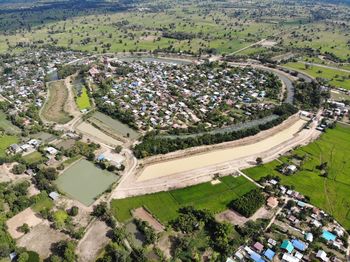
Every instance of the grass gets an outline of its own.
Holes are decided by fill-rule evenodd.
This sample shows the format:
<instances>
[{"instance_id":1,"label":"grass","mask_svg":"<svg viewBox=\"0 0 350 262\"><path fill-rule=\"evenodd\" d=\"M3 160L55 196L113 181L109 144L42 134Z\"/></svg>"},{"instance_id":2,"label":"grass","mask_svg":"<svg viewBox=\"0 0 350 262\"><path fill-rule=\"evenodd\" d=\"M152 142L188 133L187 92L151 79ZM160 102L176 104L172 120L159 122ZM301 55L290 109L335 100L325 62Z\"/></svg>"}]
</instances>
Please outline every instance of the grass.
<instances>
[{"instance_id":1,"label":"grass","mask_svg":"<svg viewBox=\"0 0 350 262\"><path fill-rule=\"evenodd\" d=\"M288 68L289 68L306 73L316 78L317 77L321 78L326 79L328 80L330 85L336 87L344 88L350 90L350 73L345 72L337 70L338 69L331 69L318 66L311 66L308 68L306 68L305 64L300 62L293 62L283 65Z\"/></svg>"},{"instance_id":2,"label":"grass","mask_svg":"<svg viewBox=\"0 0 350 262\"><path fill-rule=\"evenodd\" d=\"M33 211L37 212L38 213L44 210L51 210L51 209L53 206L53 201L46 195L41 195L36 201L36 202L32 207Z\"/></svg>"},{"instance_id":3,"label":"grass","mask_svg":"<svg viewBox=\"0 0 350 262\"><path fill-rule=\"evenodd\" d=\"M18 143L19 140L17 136L7 135L0 135L0 157L5 157L6 155L6 151L9 146L13 144Z\"/></svg>"},{"instance_id":4,"label":"grass","mask_svg":"<svg viewBox=\"0 0 350 262\"><path fill-rule=\"evenodd\" d=\"M62 210L57 210L59 211L54 212L54 218L55 222L57 222L59 224L64 224L68 217L68 215L66 211Z\"/></svg>"},{"instance_id":5,"label":"grass","mask_svg":"<svg viewBox=\"0 0 350 262\"><path fill-rule=\"evenodd\" d=\"M77 97L76 102L80 110L86 109L90 109L91 107L90 101L86 87L83 87L81 91L81 92L80 96Z\"/></svg>"},{"instance_id":6,"label":"grass","mask_svg":"<svg viewBox=\"0 0 350 262\"><path fill-rule=\"evenodd\" d=\"M84 159L82 159L75 163L66 170L58 178L55 182L60 190L70 196L76 199L82 203L87 206L91 205L94 201L114 183L118 178L117 176L105 170L102 170L98 168L92 163Z\"/></svg>"},{"instance_id":7,"label":"grass","mask_svg":"<svg viewBox=\"0 0 350 262\"><path fill-rule=\"evenodd\" d=\"M282 184L294 186L296 190L310 197L311 203L333 215L346 229L350 229L350 202L349 198L350 186L350 163L349 159L350 153L350 127L339 124L335 129L329 129L326 133L322 135L320 139L304 147L295 150L294 154L301 155L307 155L307 159L299 172L294 175L290 176L281 175L276 169L281 163L276 160L258 167L251 168L244 171L247 175L257 181L262 177L269 175L280 176ZM320 171L315 167L326 161L328 162L328 178L322 177ZM287 156L280 159L283 163L288 161Z\"/></svg>"},{"instance_id":8,"label":"grass","mask_svg":"<svg viewBox=\"0 0 350 262\"><path fill-rule=\"evenodd\" d=\"M2 111L0 109L0 128L1 126L4 130L5 131L12 134L19 134L21 132L20 128L19 128L11 123L10 121L6 119L6 114Z\"/></svg>"},{"instance_id":9,"label":"grass","mask_svg":"<svg viewBox=\"0 0 350 262\"><path fill-rule=\"evenodd\" d=\"M255 185L243 177L236 177L228 176L220 179L221 183L213 185L209 182L181 189L140 196L117 200L113 200L111 204L112 212L118 220L124 222L132 218L131 211L139 207L144 207L148 210L160 221L165 224L174 219L178 216L178 208L191 205L199 209L207 209L214 213L218 213L227 209L227 205L233 200L255 188Z\"/></svg>"},{"instance_id":10,"label":"grass","mask_svg":"<svg viewBox=\"0 0 350 262\"><path fill-rule=\"evenodd\" d=\"M36 163L42 160L43 159L43 155L40 152L36 151L34 152L33 152L24 156L23 157L24 161L28 164L31 164Z\"/></svg>"}]
</instances>

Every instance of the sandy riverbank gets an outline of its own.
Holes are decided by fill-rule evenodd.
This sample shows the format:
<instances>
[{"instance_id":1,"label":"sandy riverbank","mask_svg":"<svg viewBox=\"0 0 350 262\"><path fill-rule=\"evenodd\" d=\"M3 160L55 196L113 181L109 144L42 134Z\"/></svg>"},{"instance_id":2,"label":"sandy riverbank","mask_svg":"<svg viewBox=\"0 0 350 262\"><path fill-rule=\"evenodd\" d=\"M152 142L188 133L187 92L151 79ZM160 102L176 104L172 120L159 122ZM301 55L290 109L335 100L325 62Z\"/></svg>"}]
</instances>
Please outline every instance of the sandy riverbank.
<instances>
[{"instance_id":1,"label":"sandy riverbank","mask_svg":"<svg viewBox=\"0 0 350 262\"><path fill-rule=\"evenodd\" d=\"M224 162L230 161L252 155L257 155L283 143L293 138L296 133L301 129L306 122L300 119L292 125L281 131L256 143L224 149L217 150L203 154L190 156L147 166L145 168L137 179L138 182L161 177L172 175L172 174L184 172L190 170L202 168L206 166L215 165Z\"/></svg>"}]
</instances>

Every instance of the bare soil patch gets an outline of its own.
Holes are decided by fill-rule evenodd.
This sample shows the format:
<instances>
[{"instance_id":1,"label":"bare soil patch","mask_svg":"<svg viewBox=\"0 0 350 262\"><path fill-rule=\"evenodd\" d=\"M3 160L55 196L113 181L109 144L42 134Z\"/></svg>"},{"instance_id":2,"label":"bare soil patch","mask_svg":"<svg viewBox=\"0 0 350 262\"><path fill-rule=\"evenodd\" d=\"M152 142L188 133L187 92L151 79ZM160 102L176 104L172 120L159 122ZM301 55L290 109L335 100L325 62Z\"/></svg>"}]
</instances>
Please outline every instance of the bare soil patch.
<instances>
[{"instance_id":1,"label":"bare soil patch","mask_svg":"<svg viewBox=\"0 0 350 262\"><path fill-rule=\"evenodd\" d=\"M68 239L68 236L51 228L50 228L49 224L45 222L38 225L32 229L29 233L25 235L17 241L18 246L23 247L29 250L37 252L41 258L47 258L51 253L51 249L53 244L58 242L62 240Z\"/></svg>"},{"instance_id":2,"label":"bare soil patch","mask_svg":"<svg viewBox=\"0 0 350 262\"><path fill-rule=\"evenodd\" d=\"M95 261L95 259L98 255L102 249L110 240L107 236L107 233L109 229L103 221L96 220L91 226L86 233L83 239L80 240L77 247L78 261L84 262Z\"/></svg>"},{"instance_id":3,"label":"bare soil patch","mask_svg":"<svg viewBox=\"0 0 350 262\"><path fill-rule=\"evenodd\" d=\"M43 108L41 113L42 117L48 121L52 122L56 122L60 124L64 124L70 121L71 117L65 107L66 101L67 103L69 93L64 81L63 80L56 81L50 82L48 87L49 89L48 95L49 95L48 99L45 104Z\"/></svg>"},{"instance_id":4,"label":"bare soil patch","mask_svg":"<svg viewBox=\"0 0 350 262\"><path fill-rule=\"evenodd\" d=\"M134 217L141 220L148 222L149 224L157 233L162 232L164 231L165 227L148 212L143 208L142 207L136 209L132 212Z\"/></svg>"},{"instance_id":5,"label":"bare soil patch","mask_svg":"<svg viewBox=\"0 0 350 262\"><path fill-rule=\"evenodd\" d=\"M31 208L28 208L11 218L6 222L7 228L8 226L8 231L13 238L17 239L24 235L25 234L21 232L17 229L25 223L31 228L43 222L43 218L42 220Z\"/></svg>"},{"instance_id":6,"label":"bare soil patch","mask_svg":"<svg viewBox=\"0 0 350 262\"><path fill-rule=\"evenodd\" d=\"M220 222L228 222L234 225L238 225L239 226L243 225L248 221L250 220L255 221L258 219L271 219L274 213L270 210L266 209L266 207L262 207L256 211L251 217L247 218L235 211L230 209L224 211L216 215L216 219Z\"/></svg>"}]
</instances>

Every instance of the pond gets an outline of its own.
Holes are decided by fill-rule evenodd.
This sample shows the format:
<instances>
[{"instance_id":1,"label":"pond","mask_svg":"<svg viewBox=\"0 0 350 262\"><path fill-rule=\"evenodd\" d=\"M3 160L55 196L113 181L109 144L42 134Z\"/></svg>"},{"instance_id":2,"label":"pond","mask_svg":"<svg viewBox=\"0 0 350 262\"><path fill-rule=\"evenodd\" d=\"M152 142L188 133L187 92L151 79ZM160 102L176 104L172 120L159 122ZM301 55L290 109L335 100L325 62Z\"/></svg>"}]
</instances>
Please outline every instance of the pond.
<instances>
[{"instance_id":1,"label":"pond","mask_svg":"<svg viewBox=\"0 0 350 262\"><path fill-rule=\"evenodd\" d=\"M75 163L65 171L58 178L55 183L58 187L60 191L77 200L88 207L115 182L118 180L118 176L115 175L105 170L100 169L92 163L84 159L82 159Z\"/></svg>"}]
</instances>

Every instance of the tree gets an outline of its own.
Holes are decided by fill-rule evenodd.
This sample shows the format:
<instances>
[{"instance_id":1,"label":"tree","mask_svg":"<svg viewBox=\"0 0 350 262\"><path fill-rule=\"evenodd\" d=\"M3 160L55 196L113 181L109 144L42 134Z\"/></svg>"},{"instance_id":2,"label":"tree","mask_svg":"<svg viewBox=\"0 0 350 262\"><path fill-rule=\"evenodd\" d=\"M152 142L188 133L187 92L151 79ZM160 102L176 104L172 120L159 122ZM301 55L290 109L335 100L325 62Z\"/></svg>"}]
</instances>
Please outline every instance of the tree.
<instances>
[{"instance_id":1,"label":"tree","mask_svg":"<svg viewBox=\"0 0 350 262\"><path fill-rule=\"evenodd\" d=\"M17 262L27 262L29 259L29 254L26 252L24 252L20 254L17 260Z\"/></svg>"},{"instance_id":2,"label":"tree","mask_svg":"<svg viewBox=\"0 0 350 262\"><path fill-rule=\"evenodd\" d=\"M30 228L28 224L26 223L23 224L23 225L19 227L19 231L25 234L29 233L30 232Z\"/></svg>"},{"instance_id":3,"label":"tree","mask_svg":"<svg viewBox=\"0 0 350 262\"><path fill-rule=\"evenodd\" d=\"M72 216L76 216L78 214L79 210L80 209L76 206L73 206L69 211L69 215Z\"/></svg>"},{"instance_id":4,"label":"tree","mask_svg":"<svg viewBox=\"0 0 350 262\"><path fill-rule=\"evenodd\" d=\"M20 174L24 173L25 169L26 171L26 166L23 164L19 164L15 165L12 169L12 172L15 174Z\"/></svg>"},{"instance_id":5,"label":"tree","mask_svg":"<svg viewBox=\"0 0 350 262\"><path fill-rule=\"evenodd\" d=\"M119 145L117 146L116 146L114 150L115 150L115 152L119 154L121 152L123 148L123 147Z\"/></svg>"},{"instance_id":6,"label":"tree","mask_svg":"<svg viewBox=\"0 0 350 262\"><path fill-rule=\"evenodd\" d=\"M263 163L263 159L261 157L257 157L256 160L257 165L262 165Z\"/></svg>"}]
</instances>

